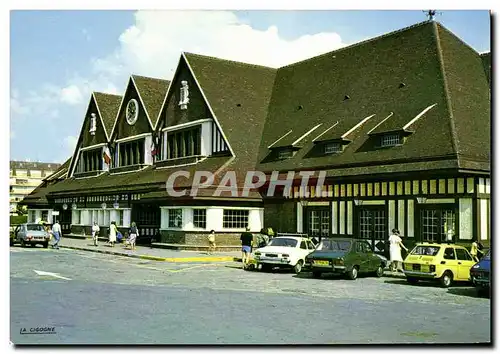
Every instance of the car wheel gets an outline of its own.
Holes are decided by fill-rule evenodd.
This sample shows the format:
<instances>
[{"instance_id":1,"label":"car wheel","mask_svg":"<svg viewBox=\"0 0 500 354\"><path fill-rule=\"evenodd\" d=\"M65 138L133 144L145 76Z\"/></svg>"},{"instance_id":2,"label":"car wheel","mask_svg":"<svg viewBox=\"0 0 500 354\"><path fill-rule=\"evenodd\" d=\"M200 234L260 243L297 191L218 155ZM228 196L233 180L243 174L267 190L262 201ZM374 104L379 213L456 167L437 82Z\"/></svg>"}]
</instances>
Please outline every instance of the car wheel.
<instances>
[{"instance_id":1,"label":"car wheel","mask_svg":"<svg viewBox=\"0 0 500 354\"><path fill-rule=\"evenodd\" d=\"M354 280L357 279L358 275L358 266L353 266L347 273L347 275L350 280Z\"/></svg>"},{"instance_id":2,"label":"car wheel","mask_svg":"<svg viewBox=\"0 0 500 354\"><path fill-rule=\"evenodd\" d=\"M450 286L453 280L453 276L451 272L447 271L442 275L442 276L440 279L440 283L442 287L447 288Z\"/></svg>"},{"instance_id":3,"label":"car wheel","mask_svg":"<svg viewBox=\"0 0 500 354\"><path fill-rule=\"evenodd\" d=\"M406 279L408 283L412 284L416 284L418 283L418 279L417 278L407 277Z\"/></svg>"},{"instance_id":4,"label":"car wheel","mask_svg":"<svg viewBox=\"0 0 500 354\"><path fill-rule=\"evenodd\" d=\"M48 242L46 242L42 244L43 246L43 248L48 248Z\"/></svg>"},{"instance_id":5,"label":"car wheel","mask_svg":"<svg viewBox=\"0 0 500 354\"><path fill-rule=\"evenodd\" d=\"M300 259L294 267L294 270L296 274L299 274L301 272L303 264L303 261L301 260Z\"/></svg>"},{"instance_id":6,"label":"car wheel","mask_svg":"<svg viewBox=\"0 0 500 354\"><path fill-rule=\"evenodd\" d=\"M26 247L26 243L25 243L24 239L21 239L20 243L21 245L21 247Z\"/></svg>"},{"instance_id":7,"label":"car wheel","mask_svg":"<svg viewBox=\"0 0 500 354\"><path fill-rule=\"evenodd\" d=\"M384 273L384 269L382 265L379 265L375 273L377 277L382 277Z\"/></svg>"}]
</instances>

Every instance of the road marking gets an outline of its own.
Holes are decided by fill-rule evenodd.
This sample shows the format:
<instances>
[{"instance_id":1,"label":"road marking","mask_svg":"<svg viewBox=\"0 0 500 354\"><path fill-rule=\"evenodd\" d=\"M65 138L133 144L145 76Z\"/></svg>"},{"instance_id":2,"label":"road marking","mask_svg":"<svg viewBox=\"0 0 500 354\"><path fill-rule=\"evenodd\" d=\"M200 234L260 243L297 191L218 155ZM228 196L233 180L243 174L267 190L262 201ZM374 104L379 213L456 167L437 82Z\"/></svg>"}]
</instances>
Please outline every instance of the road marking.
<instances>
[{"instance_id":1,"label":"road marking","mask_svg":"<svg viewBox=\"0 0 500 354\"><path fill-rule=\"evenodd\" d=\"M34 270L34 272L41 276L45 275L54 277L66 280L70 280L72 279L61 276L57 273L48 272L42 271Z\"/></svg>"}]
</instances>

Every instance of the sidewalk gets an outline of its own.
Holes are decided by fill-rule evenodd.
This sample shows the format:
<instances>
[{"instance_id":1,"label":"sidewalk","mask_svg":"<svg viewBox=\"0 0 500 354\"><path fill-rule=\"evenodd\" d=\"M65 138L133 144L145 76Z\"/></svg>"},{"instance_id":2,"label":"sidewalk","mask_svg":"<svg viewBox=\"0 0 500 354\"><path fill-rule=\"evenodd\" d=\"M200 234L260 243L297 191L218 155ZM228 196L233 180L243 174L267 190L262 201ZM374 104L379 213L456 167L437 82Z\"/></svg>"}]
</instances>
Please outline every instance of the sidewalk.
<instances>
[{"instance_id":1,"label":"sidewalk","mask_svg":"<svg viewBox=\"0 0 500 354\"><path fill-rule=\"evenodd\" d=\"M239 252L219 252L209 255L205 252L193 251L179 251L167 249L153 248L141 246L136 246L136 250L125 249L123 244L116 244L112 247L103 242L99 242L97 247L93 245L93 241L90 237L85 239L76 239L63 237L59 244L61 248L73 249L129 257L168 262L217 262L238 261L241 256Z\"/></svg>"}]
</instances>

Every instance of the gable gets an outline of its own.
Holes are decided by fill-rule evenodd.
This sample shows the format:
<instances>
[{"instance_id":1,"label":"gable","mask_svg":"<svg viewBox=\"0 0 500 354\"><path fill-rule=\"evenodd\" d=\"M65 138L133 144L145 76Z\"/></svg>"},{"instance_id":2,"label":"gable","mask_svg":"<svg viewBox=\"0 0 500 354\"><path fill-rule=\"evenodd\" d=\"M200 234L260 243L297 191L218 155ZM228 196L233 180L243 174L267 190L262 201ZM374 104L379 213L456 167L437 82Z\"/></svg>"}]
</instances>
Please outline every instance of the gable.
<instances>
[{"instance_id":1,"label":"gable","mask_svg":"<svg viewBox=\"0 0 500 354\"><path fill-rule=\"evenodd\" d=\"M110 140L113 141L124 138L151 132L152 130L145 108L140 98L132 79L130 79L121 104L114 126ZM130 101L135 99L137 101L138 109L138 113L137 120L132 125L127 122L126 113L127 106Z\"/></svg>"},{"instance_id":2,"label":"gable","mask_svg":"<svg viewBox=\"0 0 500 354\"><path fill-rule=\"evenodd\" d=\"M154 78L140 76L136 75L132 75L132 79L136 88L139 93L142 100L144 104L153 127L155 127L159 116L160 110L166 94L170 81Z\"/></svg>"},{"instance_id":3,"label":"gable","mask_svg":"<svg viewBox=\"0 0 500 354\"><path fill-rule=\"evenodd\" d=\"M86 147L103 143L107 143L107 139L105 130L96 102L92 95L84 120L82 130L81 143L80 147ZM90 130L92 122L92 114L95 114L96 126L96 130L94 134L91 134Z\"/></svg>"},{"instance_id":4,"label":"gable","mask_svg":"<svg viewBox=\"0 0 500 354\"><path fill-rule=\"evenodd\" d=\"M122 100L122 96L104 93L98 92L94 92L93 96L97 105L99 113L101 117L107 133L109 138L111 135L112 131L116 118L119 107Z\"/></svg>"},{"instance_id":5,"label":"gable","mask_svg":"<svg viewBox=\"0 0 500 354\"><path fill-rule=\"evenodd\" d=\"M158 127L169 127L202 119L213 118L209 108L192 75L184 58L181 56L176 72L172 81L159 116L158 123ZM180 100L182 81L187 81L189 89L189 102L186 109L182 109L179 104Z\"/></svg>"}]
</instances>

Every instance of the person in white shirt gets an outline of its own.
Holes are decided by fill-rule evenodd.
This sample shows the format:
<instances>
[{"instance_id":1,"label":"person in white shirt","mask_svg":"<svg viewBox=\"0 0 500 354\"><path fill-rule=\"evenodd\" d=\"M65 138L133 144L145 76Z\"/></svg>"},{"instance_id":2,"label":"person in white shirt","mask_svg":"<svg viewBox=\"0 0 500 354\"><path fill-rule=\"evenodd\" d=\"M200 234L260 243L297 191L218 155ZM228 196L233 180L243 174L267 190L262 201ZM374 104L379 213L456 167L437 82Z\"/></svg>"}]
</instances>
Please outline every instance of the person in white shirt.
<instances>
[{"instance_id":1,"label":"person in white shirt","mask_svg":"<svg viewBox=\"0 0 500 354\"><path fill-rule=\"evenodd\" d=\"M54 224L52 226L52 233L54 237L55 240L53 244L52 243L52 248L57 249L59 249L58 243L59 243L61 236L61 229L60 225L57 220L56 220Z\"/></svg>"},{"instance_id":2,"label":"person in white shirt","mask_svg":"<svg viewBox=\"0 0 500 354\"><path fill-rule=\"evenodd\" d=\"M97 240L98 242L98 237L100 230L100 229L96 221L94 221L94 223L92 227L92 236L94 243L95 246L98 246Z\"/></svg>"},{"instance_id":3,"label":"person in white shirt","mask_svg":"<svg viewBox=\"0 0 500 354\"><path fill-rule=\"evenodd\" d=\"M402 240L399 234L399 230L393 229L391 234L389 238L390 248L390 255L391 267L392 271L397 270L403 271L401 266L403 261L401 253L401 247L408 251L402 242Z\"/></svg>"}]
</instances>

